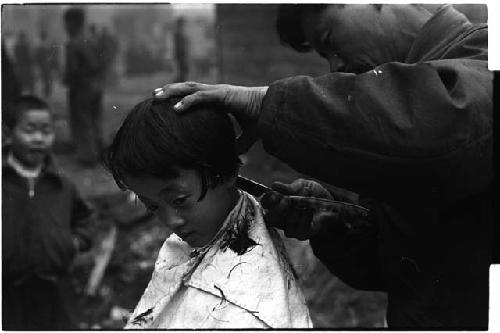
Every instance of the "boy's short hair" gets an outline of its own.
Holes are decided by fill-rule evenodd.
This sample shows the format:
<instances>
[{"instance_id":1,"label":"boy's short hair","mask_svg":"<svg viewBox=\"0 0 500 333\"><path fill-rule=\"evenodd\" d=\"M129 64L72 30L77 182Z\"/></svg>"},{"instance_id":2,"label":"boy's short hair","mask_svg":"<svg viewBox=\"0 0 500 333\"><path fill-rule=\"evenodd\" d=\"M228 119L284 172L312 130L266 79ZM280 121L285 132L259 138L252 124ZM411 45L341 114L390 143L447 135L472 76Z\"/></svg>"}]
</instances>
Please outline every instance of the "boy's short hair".
<instances>
[{"instance_id":1,"label":"boy's short hair","mask_svg":"<svg viewBox=\"0 0 500 333\"><path fill-rule=\"evenodd\" d=\"M236 174L241 163L236 153L235 132L229 116L222 112L205 107L196 107L188 112L181 114L176 113L172 108L180 99L164 99L150 98L134 106L127 116L104 155L104 164L111 172L116 182L121 189L127 189L124 179L125 175L136 177L146 176L164 179L169 179L177 177L180 169L188 169L195 170L200 174L202 183L202 191L199 201L203 198L208 188L213 188L222 181Z\"/></svg>"},{"instance_id":2,"label":"boy's short hair","mask_svg":"<svg viewBox=\"0 0 500 333\"><path fill-rule=\"evenodd\" d=\"M21 117L26 111L35 109L40 110L45 110L53 117L52 113L49 108L48 104L42 99L36 96L32 95L22 95L13 100L11 103L7 105L5 110L2 110L2 122L5 127L9 129L13 129L16 125Z\"/></svg>"}]
</instances>

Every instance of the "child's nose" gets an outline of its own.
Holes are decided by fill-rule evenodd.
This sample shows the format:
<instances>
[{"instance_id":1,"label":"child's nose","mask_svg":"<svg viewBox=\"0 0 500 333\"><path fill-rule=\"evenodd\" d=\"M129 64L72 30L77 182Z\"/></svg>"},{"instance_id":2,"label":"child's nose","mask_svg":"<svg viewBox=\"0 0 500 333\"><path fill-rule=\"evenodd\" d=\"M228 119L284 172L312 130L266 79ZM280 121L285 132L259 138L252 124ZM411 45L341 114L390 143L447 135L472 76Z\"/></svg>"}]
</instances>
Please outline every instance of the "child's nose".
<instances>
[{"instance_id":1,"label":"child's nose","mask_svg":"<svg viewBox=\"0 0 500 333\"><path fill-rule=\"evenodd\" d=\"M44 141L44 135L40 132L37 131L32 134L32 140L35 142L40 142Z\"/></svg>"},{"instance_id":2,"label":"child's nose","mask_svg":"<svg viewBox=\"0 0 500 333\"><path fill-rule=\"evenodd\" d=\"M178 228L184 225L184 219L178 214L177 210L176 210L169 207L163 209L164 217L163 217L166 223L169 228L175 231Z\"/></svg>"}]
</instances>

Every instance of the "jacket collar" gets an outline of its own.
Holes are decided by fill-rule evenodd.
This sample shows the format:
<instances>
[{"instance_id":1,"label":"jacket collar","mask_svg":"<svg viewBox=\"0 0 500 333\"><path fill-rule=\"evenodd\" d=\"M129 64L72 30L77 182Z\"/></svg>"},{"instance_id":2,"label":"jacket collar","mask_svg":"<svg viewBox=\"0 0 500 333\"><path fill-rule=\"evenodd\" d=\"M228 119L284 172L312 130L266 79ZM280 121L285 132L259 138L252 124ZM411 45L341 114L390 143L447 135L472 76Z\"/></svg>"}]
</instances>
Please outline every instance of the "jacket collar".
<instances>
[{"instance_id":1,"label":"jacket collar","mask_svg":"<svg viewBox=\"0 0 500 333\"><path fill-rule=\"evenodd\" d=\"M46 158L44 166L39 176L40 177L47 177L54 180L60 184L62 184L62 179L57 163L53 154L49 154ZM2 168L3 172L8 170L13 172L17 175L18 174L7 161L7 157L10 151L9 146L2 148Z\"/></svg>"},{"instance_id":2,"label":"jacket collar","mask_svg":"<svg viewBox=\"0 0 500 333\"><path fill-rule=\"evenodd\" d=\"M444 5L438 9L436 13L425 23L422 29L416 38L409 52L405 62L412 63L437 59L444 55L449 48L462 36L477 27L481 27L485 25L475 26L461 13L456 10L450 5Z\"/></svg>"}]
</instances>

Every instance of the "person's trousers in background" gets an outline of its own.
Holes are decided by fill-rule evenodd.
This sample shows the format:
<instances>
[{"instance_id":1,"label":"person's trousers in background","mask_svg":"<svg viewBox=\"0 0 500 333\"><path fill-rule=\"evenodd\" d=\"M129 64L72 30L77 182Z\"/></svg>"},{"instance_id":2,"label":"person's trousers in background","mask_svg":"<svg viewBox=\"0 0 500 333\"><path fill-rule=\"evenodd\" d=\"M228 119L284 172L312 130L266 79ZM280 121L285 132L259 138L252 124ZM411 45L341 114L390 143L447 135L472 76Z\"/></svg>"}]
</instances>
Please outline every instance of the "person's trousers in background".
<instances>
[{"instance_id":1,"label":"person's trousers in background","mask_svg":"<svg viewBox=\"0 0 500 333\"><path fill-rule=\"evenodd\" d=\"M177 60L177 72L176 79L173 81L178 82L182 82L186 81L188 76L189 68L187 61L188 60L184 58L180 58L178 59Z\"/></svg>"},{"instance_id":2,"label":"person's trousers in background","mask_svg":"<svg viewBox=\"0 0 500 333\"><path fill-rule=\"evenodd\" d=\"M76 328L70 317L67 302L63 295L67 296L65 290L70 287L70 282L68 278L63 278L56 280L49 280L36 277L32 277L23 281L10 281L4 278L2 285L2 330L68 330Z\"/></svg>"},{"instance_id":3,"label":"person's trousers in background","mask_svg":"<svg viewBox=\"0 0 500 333\"><path fill-rule=\"evenodd\" d=\"M52 94L53 86L53 75L51 71L47 69L43 69L40 71L41 85L41 91L42 95L46 98L50 98Z\"/></svg>"},{"instance_id":4,"label":"person's trousers in background","mask_svg":"<svg viewBox=\"0 0 500 333\"><path fill-rule=\"evenodd\" d=\"M69 117L72 139L75 147L77 160L82 164L90 165L94 165L99 162L102 146L102 133L103 95L101 90L98 90L80 87L69 87Z\"/></svg>"}]
</instances>

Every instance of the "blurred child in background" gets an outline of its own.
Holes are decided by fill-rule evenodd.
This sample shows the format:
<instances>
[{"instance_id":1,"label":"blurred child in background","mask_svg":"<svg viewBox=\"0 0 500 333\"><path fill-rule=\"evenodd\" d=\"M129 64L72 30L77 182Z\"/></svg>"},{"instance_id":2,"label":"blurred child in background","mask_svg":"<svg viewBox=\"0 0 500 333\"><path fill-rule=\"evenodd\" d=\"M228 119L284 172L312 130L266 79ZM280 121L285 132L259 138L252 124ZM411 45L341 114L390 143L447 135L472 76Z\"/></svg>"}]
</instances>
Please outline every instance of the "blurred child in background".
<instances>
[{"instance_id":1,"label":"blurred child in background","mask_svg":"<svg viewBox=\"0 0 500 333\"><path fill-rule=\"evenodd\" d=\"M91 228L92 210L79 194L74 184L64 177L55 164L51 151L55 139L53 115L44 101L34 96L23 95L14 100L6 109L2 110L2 119L6 143L3 150L2 197L2 274L3 284L2 305L3 309L2 318L3 330L39 330L72 329L67 310L64 305L61 287L67 285L67 272L77 252L89 250L91 243L90 232Z\"/></svg>"}]
</instances>

